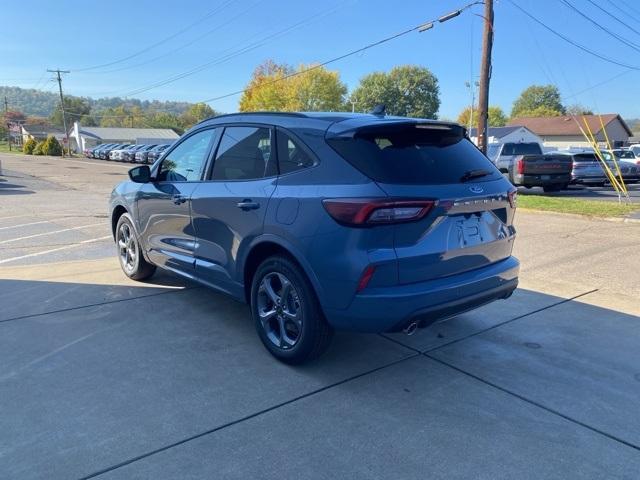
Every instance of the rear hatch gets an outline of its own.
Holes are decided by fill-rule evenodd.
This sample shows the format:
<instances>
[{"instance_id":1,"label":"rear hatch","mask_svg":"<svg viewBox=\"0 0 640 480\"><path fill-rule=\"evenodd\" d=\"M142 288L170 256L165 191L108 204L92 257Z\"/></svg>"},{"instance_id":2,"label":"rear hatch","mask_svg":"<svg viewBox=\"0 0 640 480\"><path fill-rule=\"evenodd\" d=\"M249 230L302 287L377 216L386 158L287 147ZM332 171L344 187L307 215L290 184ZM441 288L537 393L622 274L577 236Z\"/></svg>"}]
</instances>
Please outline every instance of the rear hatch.
<instances>
[{"instance_id":1,"label":"rear hatch","mask_svg":"<svg viewBox=\"0 0 640 480\"><path fill-rule=\"evenodd\" d=\"M521 173L525 175L529 175L540 176L543 180L547 175L549 179L553 176L563 175L565 176L571 173L572 167L572 160L565 155L553 154L547 154L545 155L525 155L521 157L523 164ZM517 164L520 159L516 159Z\"/></svg>"},{"instance_id":2,"label":"rear hatch","mask_svg":"<svg viewBox=\"0 0 640 480\"><path fill-rule=\"evenodd\" d=\"M601 162L594 153L579 153L573 155L573 171L574 175L584 177L594 176L595 177L601 177L604 175L604 171Z\"/></svg>"},{"instance_id":3,"label":"rear hatch","mask_svg":"<svg viewBox=\"0 0 640 480\"><path fill-rule=\"evenodd\" d=\"M394 224L394 247L397 258L399 283L406 284L439 278L480 268L507 258L511 255L514 234L513 222L515 194L513 187L498 170L466 137L464 129L458 125L427 122L396 122L382 122L348 131L327 134L327 142L346 160L374 181L394 200L412 201L421 200L433 200L434 204L428 214L416 221Z\"/></svg>"}]
</instances>

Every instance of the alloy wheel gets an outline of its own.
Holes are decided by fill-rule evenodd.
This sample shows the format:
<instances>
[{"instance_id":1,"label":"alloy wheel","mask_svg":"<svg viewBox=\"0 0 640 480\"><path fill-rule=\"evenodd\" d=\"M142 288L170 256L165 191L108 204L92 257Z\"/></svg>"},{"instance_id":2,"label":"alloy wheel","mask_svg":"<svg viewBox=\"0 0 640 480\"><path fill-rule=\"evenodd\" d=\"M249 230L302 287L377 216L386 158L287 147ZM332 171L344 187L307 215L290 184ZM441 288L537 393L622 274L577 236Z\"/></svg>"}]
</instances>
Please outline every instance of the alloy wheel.
<instances>
[{"instance_id":1,"label":"alloy wheel","mask_svg":"<svg viewBox=\"0 0 640 480\"><path fill-rule=\"evenodd\" d=\"M117 241L120 260L123 267L128 274L135 270L138 251L137 244L130 226L126 223L122 223L118 231L118 236Z\"/></svg>"},{"instance_id":2,"label":"alloy wheel","mask_svg":"<svg viewBox=\"0 0 640 480\"><path fill-rule=\"evenodd\" d=\"M265 275L260 283L257 298L258 315L266 336L272 344L281 349L286 350L295 346L299 340L302 333L303 313L299 295L290 280L280 272L273 272Z\"/></svg>"}]
</instances>

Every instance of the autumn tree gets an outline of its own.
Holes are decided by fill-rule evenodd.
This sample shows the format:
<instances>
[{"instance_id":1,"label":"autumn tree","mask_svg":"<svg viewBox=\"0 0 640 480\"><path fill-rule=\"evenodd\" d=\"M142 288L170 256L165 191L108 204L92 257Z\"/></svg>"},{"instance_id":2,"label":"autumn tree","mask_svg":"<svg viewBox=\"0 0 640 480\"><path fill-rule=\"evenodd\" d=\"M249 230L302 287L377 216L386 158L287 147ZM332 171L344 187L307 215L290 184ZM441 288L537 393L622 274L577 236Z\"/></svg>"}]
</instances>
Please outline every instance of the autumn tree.
<instances>
[{"instance_id":1,"label":"autumn tree","mask_svg":"<svg viewBox=\"0 0 640 480\"><path fill-rule=\"evenodd\" d=\"M285 64L277 64L270 59L257 67L251 79L240 100L239 111L335 111L344 109L344 98L347 92L346 86L340 81L339 74L328 70L323 67L312 65L300 65L297 69Z\"/></svg>"},{"instance_id":2,"label":"autumn tree","mask_svg":"<svg viewBox=\"0 0 640 480\"><path fill-rule=\"evenodd\" d=\"M362 78L359 85L351 94L351 101L355 103L355 108L360 111L369 112L377 105L382 104L386 105L386 114L412 117L431 118L437 118L437 113L440 105L438 80L427 68L410 65L394 67L389 73L381 72L374 72Z\"/></svg>"},{"instance_id":3,"label":"autumn tree","mask_svg":"<svg viewBox=\"0 0 640 480\"><path fill-rule=\"evenodd\" d=\"M68 96L64 98L64 105L67 128L71 128L73 122L79 120L81 117L89 115L91 111L91 106L87 100L79 97ZM59 102L49 119L52 124L59 127L63 127L64 125L62 111Z\"/></svg>"},{"instance_id":4,"label":"autumn tree","mask_svg":"<svg viewBox=\"0 0 640 480\"><path fill-rule=\"evenodd\" d=\"M190 106L180 117L180 123L183 128L187 129L199 122L205 119L212 117L216 115L216 113L212 107L205 103L197 103ZM168 117L164 117L164 120L168 120Z\"/></svg>"},{"instance_id":5,"label":"autumn tree","mask_svg":"<svg viewBox=\"0 0 640 480\"><path fill-rule=\"evenodd\" d=\"M507 122L507 118L502 109L497 106L490 106L488 109L488 127L500 127L505 126ZM465 126L469 125L472 111L471 107L467 107L458 115L457 122ZM476 106L473 110L473 118L471 122L471 127L476 127L478 119L478 107Z\"/></svg>"},{"instance_id":6,"label":"autumn tree","mask_svg":"<svg viewBox=\"0 0 640 480\"><path fill-rule=\"evenodd\" d=\"M513 105L511 113L511 118L524 117L549 116L558 116L565 113L565 108L561 101L561 96L558 88L552 85L532 85L523 91Z\"/></svg>"}]
</instances>

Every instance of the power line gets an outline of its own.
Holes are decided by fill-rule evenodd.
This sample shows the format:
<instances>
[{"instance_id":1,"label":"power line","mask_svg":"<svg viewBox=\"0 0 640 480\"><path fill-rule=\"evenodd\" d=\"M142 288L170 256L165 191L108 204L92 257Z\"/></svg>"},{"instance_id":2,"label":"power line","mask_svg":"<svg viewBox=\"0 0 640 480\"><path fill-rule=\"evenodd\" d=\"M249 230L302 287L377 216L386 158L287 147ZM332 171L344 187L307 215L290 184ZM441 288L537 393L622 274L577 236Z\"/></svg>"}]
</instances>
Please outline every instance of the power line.
<instances>
[{"instance_id":1,"label":"power line","mask_svg":"<svg viewBox=\"0 0 640 480\"><path fill-rule=\"evenodd\" d=\"M599 5L592 0L586 0L607 15L626 27L635 33L640 35L640 31L636 29L615 15Z\"/></svg>"},{"instance_id":2,"label":"power line","mask_svg":"<svg viewBox=\"0 0 640 480\"><path fill-rule=\"evenodd\" d=\"M582 94L592 90L596 88L611 82L633 71L634 70L625 70L609 78L588 87L573 94L569 96L565 96L564 99L567 100L571 98L574 98Z\"/></svg>"},{"instance_id":3,"label":"power line","mask_svg":"<svg viewBox=\"0 0 640 480\"><path fill-rule=\"evenodd\" d=\"M637 9L632 6L624 0L620 0L622 4L626 6L628 10L630 10L638 14L640 14L640 10Z\"/></svg>"},{"instance_id":4,"label":"power line","mask_svg":"<svg viewBox=\"0 0 640 480\"><path fill-rule=\"evenodd\" d=\"M203 64L201 64L187 71L179 73L143 87L127 91L121 91L109 92L112 94L119 94L125 97L139 94L174 82L187 77L204 70L209 67L223 63L232 59L238 56L256 49L275 39L276 39L319 18L333 13L342 7L338 5L329 10L315 14L292 25L267 36L255 42L224 56L215 58Z\"/></svg>"},{"instance_id":5,"label":"power line","mask_svg":"<svg viewBox=\"0 0 640 480\"><path fill-rule=\"evenodd\" d=\"M614 38L618 40L622 43L639 52L640 52L640 47L636 44L625 39L614 32L605 27L595 20L584 13L579 9L572 4L567 0L560 0L562 3L577 13L598 28Z\"/></svg>"},{"instance_id":6,"label":"power line","mask_svg":"<svg viewBox=\"0 0 640 480\"><path fill-rule=\"evenodd\" d=\"M408 29L344 54L303 70L289 74L262 85L265 86L270 85L323 67L330 64L365 51L403 36L416 31L425 31L431 28L434 23L440 21L446 21L445 15L423 23L417 26ZM247 88L237 91L203 100L200 103L206 103L219 100L241 94L248 90ZM482 1L475 1L455 10L459 14L475 5L485 3ZM427 28L423 27L430 26Z\"/></svg>"},{"instance_id":7,"label":"power line","mask_svg":"<svg viewBox=\"0 0 640 480\"><path fill-rule=\"evenodd\" d=\"M202 17L173 34L159 41L132 54L114 61L82 68L74 69L74 72L82 72L110 66L123 62L141 55L154 48L165 43L182 34L218 13L231 4L238 0L225 0L222 4L210 11Z\"/></svg>"},{"instance_id":8,"label":"power line","mask_svg":"<svg viewBox=\"0 0 640 480\"><path fill-rule=\"evenodd\" d=\"M640 21L640 17L637 17L631 14L631 13L628 9L626 10L615 3L611 0L607 0L607 2L617 10L630 18L635 21Z\"/></svg>"},{"instance_id":9,"label":"power line","mask_svg":"<svg viewBox=\"0 0 640 480\"><path fill-rule=\"evenodd\" d=\"M188 42L167 52L152 58L136 64L123 66L118 68L88 73L97 74L113 73L136 68L152 63L169 56L190 46L217 31L230 24L247 13L255 9L257 5L264 2L266 0L258 0L247 8L228 20L220 24Z\"/></svg>"},{"instance_id":10,"label":"power line","mask_svg":"<svg viewBox=\"0 0 640 480\"><path fill-rule=\"evenodd\" d=\"M349 57L365 51L416 31L426 31L425 26L433 24L437 22L441 23L453 17L454 16L444 15L423 23L382 39L346 53L316 65L284 76L267 83L263 84L265 86L292 78L323 67ZM206 103L237 95L244 93L247 89L240 90L223 95L203 100L195 103ZM484 2L478 0L464 6L451 13L456 13L456 16L470 8ZM132 115L116 115L112 116L102 115L91 115L96 118L127 118ZM142 116L161 112L155 112L147 114L139 114ZM82 115L77 113L72 113L72 115Z\"/></svg>"},{"instance_id":11,"label":"power line","mask_svg":"<svg viewBox=\"0 0 640 480\"><path fill-rule=\"evenodd\" d=\"M550 32L572 45L589 54L607 62L630 69L636 70L640 70L640 67L634 65L630 65L608 57L592 50L585 46L574 41L550 27L514 2L513 0L506 0L520 11Z\"/></svg>"}]
</instances>

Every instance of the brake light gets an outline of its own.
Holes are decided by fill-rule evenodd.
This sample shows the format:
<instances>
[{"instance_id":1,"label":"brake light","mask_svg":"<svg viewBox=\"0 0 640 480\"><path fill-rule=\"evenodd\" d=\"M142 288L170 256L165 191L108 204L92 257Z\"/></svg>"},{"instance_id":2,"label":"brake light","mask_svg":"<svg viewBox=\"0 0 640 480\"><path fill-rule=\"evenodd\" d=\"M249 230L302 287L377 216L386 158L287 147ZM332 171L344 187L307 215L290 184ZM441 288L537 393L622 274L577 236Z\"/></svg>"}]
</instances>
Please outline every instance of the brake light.
<instances>
[{"instance_id":1,"label":"brake light","mask_svg":"<svg viewBox=\"0 0 640 480\"><path fill-rule=\"evenodd\" d=\"M517 189L516 191L515 189L508 192L508 198L511 208L515 208L517 204Z\"/></svg>"},{"instance_id":2,"label":"brake light","mask_svg":"<svg viewBox=\"0 0 640 480\"><path fill-rule=\"evenodd\" d=\"M371 265L370 265L365 268L365 269L358 284L356 292L360 292L366 288L373 275L375 272L375 266Z\"/></svg>"},{"instance_id":3,"label":"brake light","mask_svg":"<svg viewBox=\"0 0 640 480\"><path fill-rule=\"evenodd\" d=\"M520 174L524 174L524 158L523 156L519 156L516 161L516 165L517 173Z\"/></svg>"},{"instance_id":4,"label":"brake light","mask_svg":"<svg viewBox=\"0 0 640 480\"><path fill-rule=\"evenodd\" d=\"M405 200L371 199L349 198L351 199L323 199L323 205L332 218L339 223L346 225L363 227L384 224L392 224L416 221L426 216L436 203L434 200Z\"/></svg>"}]
</instances>

